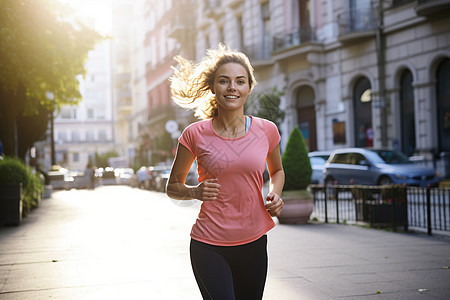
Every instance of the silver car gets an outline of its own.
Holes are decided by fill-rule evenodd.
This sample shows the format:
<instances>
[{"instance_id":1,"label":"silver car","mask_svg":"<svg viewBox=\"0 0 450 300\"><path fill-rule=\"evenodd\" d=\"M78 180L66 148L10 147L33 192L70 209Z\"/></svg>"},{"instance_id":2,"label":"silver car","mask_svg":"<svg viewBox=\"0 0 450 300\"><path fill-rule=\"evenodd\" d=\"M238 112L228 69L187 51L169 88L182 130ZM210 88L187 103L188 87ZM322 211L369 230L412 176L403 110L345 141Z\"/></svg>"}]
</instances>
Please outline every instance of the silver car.
<instances>
[{"instance_id":1,"label":"silver car","mask_svg":"<svg viewBox=\"0 0 450 300\"><path fill-rule=\"evenodd\" d=\"M335 183L343 185L355 184L370 185L405 184L407 185L424 187L439 185L440 179L437 173L434 169L420 166L410 161L406 155L399 151L386 149L345 148L334 150L330 156L324 167L325 184L328 185Z\"/></svg>"},{"instance_id":2,"label":"silver car","mask_svg":"<svg viewBox=\"0 0 450 300\"><path fill-rule=\"evenodd\" d=\"M324 182L324 175L323 171L325 164L331 153L331 151L314 151L308 153L312 170L311 181L312 184L323 184Z\"/></svg>"}]
</instances>

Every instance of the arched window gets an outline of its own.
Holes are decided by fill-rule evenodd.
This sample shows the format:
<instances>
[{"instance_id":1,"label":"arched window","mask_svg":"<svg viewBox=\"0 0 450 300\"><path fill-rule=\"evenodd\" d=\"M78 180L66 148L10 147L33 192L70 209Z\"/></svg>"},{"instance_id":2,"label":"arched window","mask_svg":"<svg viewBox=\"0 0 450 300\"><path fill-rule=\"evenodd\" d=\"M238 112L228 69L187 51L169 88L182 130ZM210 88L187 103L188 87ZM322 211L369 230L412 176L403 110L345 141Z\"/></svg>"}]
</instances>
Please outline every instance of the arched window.
<instances>
[{"instance_id":1,"label":"arched window","mask_svg":"<svg viewBox=\"0 0 450 300\"><path fill-rule=\"evenodd\" d=\"M296 94L297 112L298 126L301 131L304 138L309 151L313 151L317 150L316 123L316 115L314 101L315 96L314 92L312 88L308 86L303 86L298 89Z\"/></svg>"},{"instance_id":2,"label":"arched window","mask_svg":"<svg viewBox=\"0 0 450 300\"><path fill-rule=\"evenodd\" d=\"M405 70L401 76L400 81L400 97L401 131L401 138L402 144L401 148L403 152L409 156L413 154L416 147L415 123L414 104L414 97L412 83L413 79L412 74L409 70Z\"/></svg>"},{"instance_id":3,"label":"arched window","mask_svg":"<svg viewBox=\"0 0 450 300\"><path fill-rule=\"evenodd\" d=\"M437 103L438 121L439 143L439 151L450 151L450 59L446 59L446 60L442 62L438 68L437 73Z\"/></svg>"},{"instance_id":4,"label":"arched window","mask_svg":"<svg viewBox=\"0 0 450 300\"><path fill-rule=\"evenodd\" d=\"M354 87L353 96L354 119L355 145L357 147L373 147L373 137L372 114L372 109L371 86L369 80L366 78L362 78L358 80Z\"/></svg>"}]
</instances>

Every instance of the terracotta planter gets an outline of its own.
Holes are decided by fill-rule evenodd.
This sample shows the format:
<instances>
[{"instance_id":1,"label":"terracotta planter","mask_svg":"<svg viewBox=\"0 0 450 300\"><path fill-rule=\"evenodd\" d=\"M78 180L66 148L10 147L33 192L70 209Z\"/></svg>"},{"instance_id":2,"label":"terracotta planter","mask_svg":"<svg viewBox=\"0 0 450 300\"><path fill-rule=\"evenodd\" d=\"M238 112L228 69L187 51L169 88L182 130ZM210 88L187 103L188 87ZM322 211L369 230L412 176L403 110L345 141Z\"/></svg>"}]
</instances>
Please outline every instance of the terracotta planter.
<instances>
[{"instance_id":1,"label":"terracotta planter","mask_svg":"<svg viewBox=\"0 0 450 300\"><path fill-rule=\"evenodd\" d=\"M314 199L312 194L305 190L296 190L294 191L284 191L281 196L284 202L284 206L282 211L278 219L281 224L303 224L307 223L313 210L314 206Z\"/></svg>"}]
</instances>

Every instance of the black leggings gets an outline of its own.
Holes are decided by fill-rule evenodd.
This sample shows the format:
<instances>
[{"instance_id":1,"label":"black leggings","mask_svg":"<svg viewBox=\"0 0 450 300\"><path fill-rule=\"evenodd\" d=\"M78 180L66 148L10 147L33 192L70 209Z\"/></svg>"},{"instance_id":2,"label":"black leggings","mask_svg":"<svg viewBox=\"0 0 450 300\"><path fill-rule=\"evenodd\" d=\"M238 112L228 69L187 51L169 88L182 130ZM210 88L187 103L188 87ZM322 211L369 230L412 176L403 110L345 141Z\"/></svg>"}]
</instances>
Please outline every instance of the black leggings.
<instances>
[{"instance_id":1,"label":"black leggings","mask_svg":"<svg viewBox=\"0 0 450 300\"><path fill-rule=\"evenodd\" d=\"M265 235L255 241L247 244L236 246L216 246L204 243L191 239L190 250L191 262L194 274L202 295L203 299L220 300L237 300L241 299L250 300L261 300L262 298L267 274L268 259L267 252L267 236Z\"/></svg>"}]
</instances>

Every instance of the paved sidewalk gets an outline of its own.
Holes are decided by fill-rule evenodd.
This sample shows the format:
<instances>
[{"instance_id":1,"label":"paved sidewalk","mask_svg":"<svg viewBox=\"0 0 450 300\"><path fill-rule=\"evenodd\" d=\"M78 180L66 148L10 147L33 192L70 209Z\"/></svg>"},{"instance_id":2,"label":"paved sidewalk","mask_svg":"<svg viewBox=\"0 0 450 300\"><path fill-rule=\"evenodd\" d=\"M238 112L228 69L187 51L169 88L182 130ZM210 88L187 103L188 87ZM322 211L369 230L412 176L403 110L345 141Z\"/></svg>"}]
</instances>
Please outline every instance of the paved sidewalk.
<instances>
[{"instance_id":1,"label":"paved sidewalk","mask_svg":"<svg viewBox=\"0 0 450 300\"><path fill-rule=\"evenodd\" d=\"M94 191L64 191L55 193L28 217L20 227L0 227L0 300L63 299L201 299L190 266L188 250L190 228L198 211L198 205L182 207L162 194L123 187L100 187ZM394 233L351 226L327 224L279 225L269 233L269 269L264 300L317 299L450 299L450 237L431 237L421 234Z\"/></svg>"}]
</instances>

